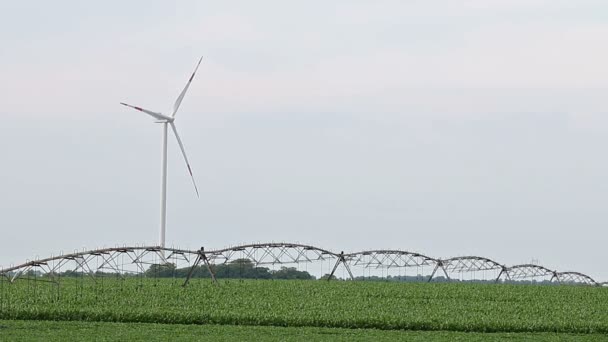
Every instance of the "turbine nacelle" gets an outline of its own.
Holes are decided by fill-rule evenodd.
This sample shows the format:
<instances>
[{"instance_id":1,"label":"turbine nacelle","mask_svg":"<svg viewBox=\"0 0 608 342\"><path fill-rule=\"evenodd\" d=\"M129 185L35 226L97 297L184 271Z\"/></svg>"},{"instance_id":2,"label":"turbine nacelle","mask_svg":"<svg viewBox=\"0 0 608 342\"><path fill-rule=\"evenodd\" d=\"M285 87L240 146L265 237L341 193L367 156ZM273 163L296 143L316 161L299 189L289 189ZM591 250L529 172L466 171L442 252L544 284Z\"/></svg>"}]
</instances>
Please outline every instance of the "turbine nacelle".
<instances>
[{"instance_id":1,"label":"turbine nacelle","mask_svg":"<svg viewBox=\"0 0 608 342\"><path fill-rule=\"evenodd\" d=\"M155 121L154 123L170 123L174 122L175 119L173 118L168 118L164 120Z\"/></svg>"}]
</instances>

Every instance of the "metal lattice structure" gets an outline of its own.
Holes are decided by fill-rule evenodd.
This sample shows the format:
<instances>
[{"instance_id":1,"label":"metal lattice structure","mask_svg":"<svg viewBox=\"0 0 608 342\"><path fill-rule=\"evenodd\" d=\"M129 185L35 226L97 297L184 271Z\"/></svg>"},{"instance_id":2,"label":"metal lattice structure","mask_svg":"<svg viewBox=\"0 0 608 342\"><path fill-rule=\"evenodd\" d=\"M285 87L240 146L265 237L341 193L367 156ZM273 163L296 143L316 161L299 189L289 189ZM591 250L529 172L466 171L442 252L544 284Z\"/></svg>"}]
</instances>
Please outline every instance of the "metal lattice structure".
<instances>
[{"instance_id":1,"label":"metal lattice structure","mask_svg":"<svg viewBox=\"0 0 608 342\"><path fill-rule=\"evenodd\" d=\"M594 279L584 274L577 272L560 272L556 274L560 283L572 283L577 284L598 285L602 285L597 283L596 283Z\"/></svg>"},{"instance_id":2,"label":"metal lattice structure","mask_svg":"<svg viewBox=\"0 0 608 342\"><path fill-rule=\"evenodd\" d=\"M242 245L213 250L187 250L154 246L127 246L75 252L26 262L20 265L0 269L0 280L12 282L22 279L43 278L39 275L45 275L44 281L59 282L61 274L71 273L89 276L94 279L101 274L111 274L121 278L130 275L146 275L153 265L171 265L175 269L190 269L183 285L188 283L196 267L204 265L215 282L214 266L228 264L240 260L247 260L255 266L296 265L320 264L322 269L324 263L328 263L328 280L333 278L338 268L342 266L350 279L356 279L353 270L362 269L369 272L376 270L384 271L415 269L417 273L422 267L432 271L428 276L424 274L424 280L431 281L440 273L446 280L452 280L458 275L465 273L473 274L473 279L482 279L498 282L516 282L520 281L547 282L564 284L605 285L608 283L599 283L589 276L579 272L559 272L536 264L523 264L509 267L491 259L477 256L463 256L444 259L435 258L418 253L401 250L370 250L352 253L336 252L310 245L279 242L281 243L262 243ZM477 276L487 272L493 275L489 278Z\"/></svg>"},{"instance_id":3,"label":"metal lattice structure","mask_svg":"<svg viewBox=\"0 0 608 342\"><path fill-rule=\"evenodd\" d=\"M399 250L372 250L370 251L366 251L354 253L346 254L344 256L347 263L353 266L360 266L366 268L370 267L381 268L404 267L415 267L432 265L436 264L437 260L433 258L417 253Z\"/></svg>"},{"instance_id":4,"label":"metal lattice structure","mask_svg":"<svg viewBox=\"0 0 608 342\"><path fill-rule=\"evenodd\" d=\"M245 245L205 252L210 261L217 263L226 263L237 258L245 258L251 260L256 266L274 264L293 264L326 260L328 258L336 258L335 253L323 249L308 245L289 243L268 243L264 244L253 244Z\"/></svg>"},{"instance_id":5,"label":"metal lattice structure","mask_svg":"<svg viewBox=\"0 0 608 342\"><path fill-rule=\"evenodd\" d=\"M534 264L521 264L523 265L518 265L507 268L505 274L509 280L539 280L544 281L548 280L550 282L559 281L558 272L554 271L542 266Z\"/></svg>"},{"instance_id":6,"label":"metal lattice structure","mask_svg":"<svg viewBox=\"0 0 608 342\"><path fill-rule=\"evenodd\" d=\"M435 270L441 268L448 279L453 278L449 275L460 274L467 272L471 273L480 272L493 271L498 272L498 276L494 280L498 281L503 274L505 274L508 269L506 266L488 258L476 256L460 256L441 260L439 261Z\"/></svg>"}]
</instances>

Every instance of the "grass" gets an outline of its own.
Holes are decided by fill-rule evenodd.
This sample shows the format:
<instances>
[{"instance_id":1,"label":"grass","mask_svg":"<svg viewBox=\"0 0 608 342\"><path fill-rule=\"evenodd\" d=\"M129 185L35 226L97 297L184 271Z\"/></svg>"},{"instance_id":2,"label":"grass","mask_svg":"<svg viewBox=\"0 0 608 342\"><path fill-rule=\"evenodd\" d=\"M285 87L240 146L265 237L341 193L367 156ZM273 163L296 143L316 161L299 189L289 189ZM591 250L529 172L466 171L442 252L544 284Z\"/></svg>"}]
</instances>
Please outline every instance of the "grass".
<instances>
[{"instance_id":1,"label":"grass","mask_svg":"<svg viewBox=\"0 0 608 342\"><path fill-rule=\"evenodd\" d=\"M82 322L18 321L0 321L0 340L7 341L142 341L251 341L394 341L404 340L414 342L421 341L469 341L474 342L497 341L589 341L606 341L606 335L591 334L521 333L475 333L432 331L413 331L327 328L305 327L296 328L288 327L274 327L219 325L195 325L135 323Z\"/></svg>"}]
</instances>

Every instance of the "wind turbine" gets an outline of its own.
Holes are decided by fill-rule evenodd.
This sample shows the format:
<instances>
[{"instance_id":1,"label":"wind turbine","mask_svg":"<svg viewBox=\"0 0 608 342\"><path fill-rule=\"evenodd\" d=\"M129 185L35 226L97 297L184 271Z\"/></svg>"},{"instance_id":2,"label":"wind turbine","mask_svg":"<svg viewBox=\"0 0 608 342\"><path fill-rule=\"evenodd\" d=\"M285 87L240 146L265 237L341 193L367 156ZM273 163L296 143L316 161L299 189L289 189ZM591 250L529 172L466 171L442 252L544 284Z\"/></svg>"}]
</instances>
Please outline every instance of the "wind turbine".
<instances>
[{"instance_id":1,"label":"wind turbine","mask_svg":"<svg viewBox=\"0 0 608 342\"><path fill-rule=\"evenodd\" d=\"M156 123L162 124L162 140L161 163L161 185L160 208L160 247L165 247L166 217L166 204L167 182L167 144L168 126L170 126L174 134L183 156L189 173L191 177L196 193L198 198L199 194L192 172L186 153L185 149L176 128L175 122L175 117L181 103L195 75L202 60L201 56L195 69L184 88L175 102L170 116L158 112L152 111L146 109L121 102L120 104L145 113L158 120Z\"/></svg>"}]
</instances>

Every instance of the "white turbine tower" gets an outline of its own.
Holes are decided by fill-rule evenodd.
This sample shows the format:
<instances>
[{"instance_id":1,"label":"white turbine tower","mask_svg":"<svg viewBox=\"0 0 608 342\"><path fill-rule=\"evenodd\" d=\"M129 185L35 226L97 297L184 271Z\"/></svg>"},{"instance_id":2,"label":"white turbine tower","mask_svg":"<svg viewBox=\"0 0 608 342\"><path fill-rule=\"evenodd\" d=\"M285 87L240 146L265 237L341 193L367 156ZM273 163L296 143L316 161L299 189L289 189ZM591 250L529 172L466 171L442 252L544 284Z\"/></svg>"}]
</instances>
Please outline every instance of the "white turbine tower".
<instances>
[{"instance_id":1,"label":"white turbine tower","mask_svg":"<svg viewBox=\"0 0 608 342\"><path fill-rule=\"evenodd\" d=\"M175 120L175 116L184 97L191 83L202 60L201 56L195 69L184 88L178 97L174 104L171 115L168 116L161 113L148 110L121 102L120 104L137 110L145 113L158 120L156 123L162 123L162 129L161 175L160 221L160 246L164 248L165 246L166 218L166 204L167 182L167 140L168 126L170 125L175 136L182 153L187 166L188 171L191 177L198 198L199 194L186 153L182 142L179 136L174 122Z\"/></svg>"}]
</instances>

